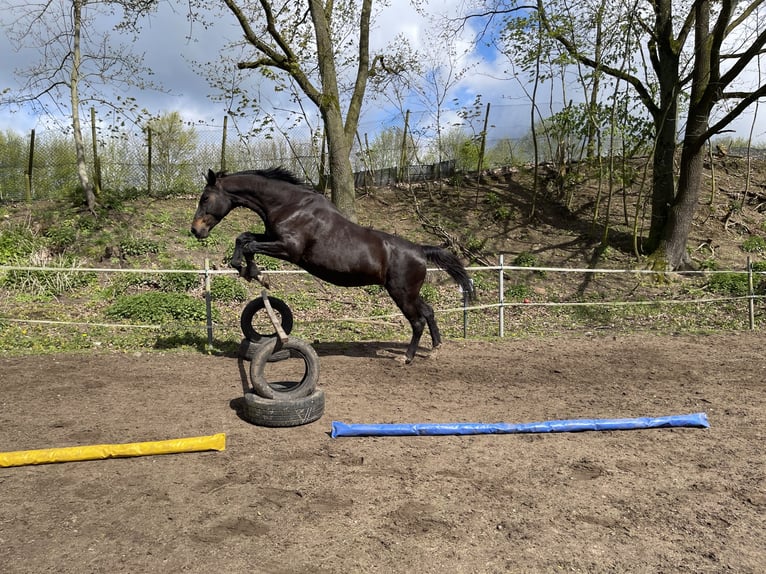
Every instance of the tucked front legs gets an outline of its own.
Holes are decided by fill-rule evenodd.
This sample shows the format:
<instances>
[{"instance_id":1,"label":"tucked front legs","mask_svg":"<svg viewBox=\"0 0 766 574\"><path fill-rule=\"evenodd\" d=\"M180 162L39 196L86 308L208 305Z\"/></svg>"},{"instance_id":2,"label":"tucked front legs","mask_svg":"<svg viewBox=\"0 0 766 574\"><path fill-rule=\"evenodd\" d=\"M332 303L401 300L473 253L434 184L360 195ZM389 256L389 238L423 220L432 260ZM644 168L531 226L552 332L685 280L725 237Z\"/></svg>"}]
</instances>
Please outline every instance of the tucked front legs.
<instances>
[{"instance_id":1,"label":"tucked front legs","mask_svg":"<svg viewBox=\"0 0 766 574\"><path fill-rule=\"evenodd\" d=\"M230 264L232 267L238 270L240 276L248 281L256 280L268 289L269 287L268 281L262 273L255 262L254 257L255 252L253 248L255 244L268 240L266 235L246 232L239 235L236 240L233 255ZM242 262L243 256L245 261L245 266L243 267Z\"/></svg>"}]
</instances>

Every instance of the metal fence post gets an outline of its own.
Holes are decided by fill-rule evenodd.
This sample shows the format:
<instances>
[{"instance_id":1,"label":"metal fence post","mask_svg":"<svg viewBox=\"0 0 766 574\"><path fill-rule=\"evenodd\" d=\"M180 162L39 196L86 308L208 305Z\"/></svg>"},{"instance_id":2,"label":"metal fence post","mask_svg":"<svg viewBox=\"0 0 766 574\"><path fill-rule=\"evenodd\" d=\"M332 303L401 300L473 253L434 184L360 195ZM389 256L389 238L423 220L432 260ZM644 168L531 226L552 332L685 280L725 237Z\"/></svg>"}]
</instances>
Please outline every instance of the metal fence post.
<instances>
[{"instance_id":1,"label":"metal fence post","mask_svg":"<svg viewBox=\"0 0 766 574\"><path fill-rule=\"evenodd\" d=\"M209 263L209 259L205 257L205 273L204 273L206 312L207 342L208 348L209 351L213 349L213 331L212 310L211 281Z\"/></svg>"},{"instance_id":2,"label":"metal fence post","mask_svg":"<svg viewBox=\"0 0 766 574\"><path fill-rule=\"evenodd\" d=\"M754 289L753 268L751 258L749 255L747 258L748 284L748 297L749 319L749 326L750 330L755 330L754 307L754 303L755 293Z\"/></svg>"},{"instance_id":3,"label":"metal fence post","mask_svg":"<svg viewBox=\"0 0 766 574\"><path fill-rule=\"evenodd\" d=\"M499 305L499 337L504 338L504 254L499 254L499 299L498 297Z\"/></svg>"}]
</instances>

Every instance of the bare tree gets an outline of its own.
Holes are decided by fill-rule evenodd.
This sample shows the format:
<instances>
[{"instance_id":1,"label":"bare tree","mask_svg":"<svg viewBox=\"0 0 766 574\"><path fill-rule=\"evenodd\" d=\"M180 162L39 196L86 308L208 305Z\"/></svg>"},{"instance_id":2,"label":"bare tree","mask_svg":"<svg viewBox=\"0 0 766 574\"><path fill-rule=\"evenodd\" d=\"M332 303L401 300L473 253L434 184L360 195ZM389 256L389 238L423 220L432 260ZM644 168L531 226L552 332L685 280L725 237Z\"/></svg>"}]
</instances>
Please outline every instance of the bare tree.
<instances>
[{"instance_id":1,"label":"bare tree","mask_svg":"<svg viewBox=\"0 0 766 574\"><path fill-rule=\"evenodd\" d=\"M370 56L369 34L373 13L373 0L325 2L318 0L308 0L307 4L286 0L275 2L268 0L223 0L225 5L236 18L249 48L255 52L255 59L241 59L237 65L240 70L258 70L273 79L288 77L317 108L322 118L328 147L328 160L333 202L349 219L356 220L354 180L350 156L369 79L376 74L387 73L382 54Z\"/></svg>"},{"instance_id":2,"label":"bare tree","mask_svg":"<svg viewBox=\"0 0 766 574\"><path fill-rule=\"evenodd\" d=\"M36 1L14 0L13 9L5 13L4 25L18 49L31 48L39 51L40 58L33 66L15 72L22 81L20 89L6 91L0 100L0 106L15 107L31 104L51 117L67 118L74 139L78 178L84 194L84 201L90 211L96 213L96 199L93 186L88 173L80 116L81 108L97 103L123 112L137 109L132 99L112 99L101 96L102 86L149 85L140 82L143 75L142 58L132 54L123 46L118 45L109 34L99 34L93 28L94 17L99 14L99 9L111 13L116 7L124 11L120 27L135 29L137 16L154 6L154 0L44 0Z\"/></svg>"}]
</instances>

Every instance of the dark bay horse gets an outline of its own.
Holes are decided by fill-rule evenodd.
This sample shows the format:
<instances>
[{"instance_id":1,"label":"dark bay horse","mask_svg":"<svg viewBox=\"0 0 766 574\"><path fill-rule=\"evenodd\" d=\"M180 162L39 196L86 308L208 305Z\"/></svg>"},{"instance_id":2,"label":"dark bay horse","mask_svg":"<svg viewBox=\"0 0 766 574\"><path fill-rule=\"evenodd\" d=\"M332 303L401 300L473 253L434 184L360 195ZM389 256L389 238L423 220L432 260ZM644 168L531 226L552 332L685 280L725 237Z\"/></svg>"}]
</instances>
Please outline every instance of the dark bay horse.
<instances>
[{"instance_id":1,"label":"dark bay horse","mask_svg":"<svg viewBox=\"0 0 766 574\"><path fill-rule=\"evenodd\" d=\"M248 171L229 174L217 174L210 170L191 227L192 233L199 239L205 239L211 230L234 208L245 207L258 214L266 227L264 234L244 233L238 237L232 265L248 280L259 279L260 272L253 262L253 255L260 254L292 262L322 280L341 286L382 285L411 324L412 337L405 354L405 363L413 360L426 323L429 328L434 350L440 345L441 339L432 308L419 295L426 276L426 264L430 261L447 272L469 297L473 296L472 284L464 267L457 257L443 248L416 244L397 236L358 225L345 218L329 200L305 185L283 168L262 171ZM242 255L248 263L244 270L241 264Z\"/></svg>"}]
</instances>

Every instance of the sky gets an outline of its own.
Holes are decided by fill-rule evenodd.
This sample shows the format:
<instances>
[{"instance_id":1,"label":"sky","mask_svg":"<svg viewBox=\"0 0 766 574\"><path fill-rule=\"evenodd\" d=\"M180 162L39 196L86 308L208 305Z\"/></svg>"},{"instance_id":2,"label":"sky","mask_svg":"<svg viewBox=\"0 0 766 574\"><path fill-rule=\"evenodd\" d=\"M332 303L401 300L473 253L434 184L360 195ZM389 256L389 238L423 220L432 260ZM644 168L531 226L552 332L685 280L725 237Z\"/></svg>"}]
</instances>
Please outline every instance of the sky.
<instances>
[{"instance_id":1,"label":"sky","mask_svg":"<svg viewBox=\"0 0 766 574\"><path fill-rule=\"evenodd\" d=\"M164 3L158 11L143 21L138 41L134 45L134 52L144 54L144 63L170 93L147 90L134 92L141 106L155 114L179 110L184 120L220 125L225 114L225 105L210 98L214 91L199 69L205 63L216 59L228 42L241 38L242 33L233 16L226 11L220 18L210 18L215 23L207 29L198 24L191 25L188 21L182 3ZM425 31L430 24L412 8L409 0L391 0L390 5L382 10L371 33L372 50L389 44L399 34L403 34L418 48L428 41ZM509 81L492 79L499 74L485 61L454 89L457 96L472 101L476 94L481 93L485 102L497 101L499 106L508 89ZM14 71L32 64L40 55L33 50L16 52L4 30L0 37L0 90L17 87ZM0 132L9 129L22 132L46 126L44 120L31 112L19 111L11 114L8 109L0 108ZM371 104L362 120L362 125L380 125L381 119L396 112L381 110L379 105ZM272 87L265 85L261 89L260 98L277 106L287 106L286 94L275 93ZM454 14L455 7L461 0L448 0L437 4L439 8ZM21 0L0 0L0 5L9 2L21 3Z\"/></svg>"},{"instance_id":2,"label":"sky","mask_svg":"<svg viewBox=\"0 0 766 574\"><path fill-rule=\"evenodd\" d=\"M206 28L197 23L192 26L186 17L184 2L164 2L156 13L143 21L138 39L133 46L136 53L143 53L145 62L166 89L167 93L148 90L132 92L142 107L154 114L178 111L186 121L211 125L221 125L225 114L224 104L210 99L214 91L199 69L206 62L217 59L227 42L241 38L241 31L234 18L228 11L210 19L211 25ZM479 93L484 103L490 103L492 107L490 118L496 136L519 137L529 131L529 104L520 86L513 80L507 79L505 59L484 47L468 56L465 62L477 62L454 89L446 104L450 108L453 96L468 106ZM390 0L389 5L382 10L371 33L372 50L389 44L399 34L405 35L416 48L427 47L429 40L426 31L431 24L413 9L409 0ZM30 65L40 56L35 50L15 51L4 29L0 34L0 89L17 87L14 70ZM46 121L37 115L20 111L11 114L6 108L0 108L0 131L11 130L22 132L46 127ZM373 131L389 121L402 122L397 110L383 107L377 102L366 106L360 125L360 132ZM290 106L284 93L276 93L271 86L263 85L260 94L261 102L270 103L277 108ZM443 0L432 4L444 13L453 15L465 4L463 0ZM766 141L766 114L763 109L754 130L754 141ZM746 137L751 127L753 114L749 112L735 125L736 135ZM468 46L476 34L469 26L458 40L459 45ZM26 3L30 0L0 0L0 8ZM5 23L13 10L0 10L0 18ZM454 118L454 112L448 112L448 121ZM109 21L103 23L104 30L110 28ZM417 104L413 104L413 113L418 113Z\"/></svg>"}]
</instances>

